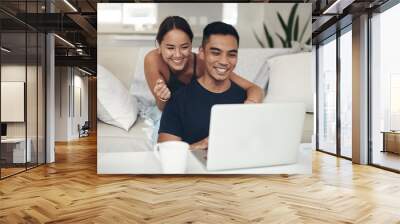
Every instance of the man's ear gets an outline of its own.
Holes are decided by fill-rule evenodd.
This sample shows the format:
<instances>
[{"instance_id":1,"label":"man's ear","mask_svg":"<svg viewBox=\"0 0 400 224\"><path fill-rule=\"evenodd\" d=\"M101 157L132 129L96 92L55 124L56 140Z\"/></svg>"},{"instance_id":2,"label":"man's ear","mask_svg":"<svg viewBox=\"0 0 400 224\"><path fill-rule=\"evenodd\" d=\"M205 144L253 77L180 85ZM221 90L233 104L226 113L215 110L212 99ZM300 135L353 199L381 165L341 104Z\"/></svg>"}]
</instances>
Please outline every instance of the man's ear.
<instances>
[{"instance_id":1,"label":"man's ear","mask_svg":"<svg viewBox=\"0 0 400 224\"><path fill-rule=\"evenodd\" d=\"M204 61L204 57L205 59L204 54L204 49L201 45L199 48L199 58Z\"/></svg>"}]
</instances>

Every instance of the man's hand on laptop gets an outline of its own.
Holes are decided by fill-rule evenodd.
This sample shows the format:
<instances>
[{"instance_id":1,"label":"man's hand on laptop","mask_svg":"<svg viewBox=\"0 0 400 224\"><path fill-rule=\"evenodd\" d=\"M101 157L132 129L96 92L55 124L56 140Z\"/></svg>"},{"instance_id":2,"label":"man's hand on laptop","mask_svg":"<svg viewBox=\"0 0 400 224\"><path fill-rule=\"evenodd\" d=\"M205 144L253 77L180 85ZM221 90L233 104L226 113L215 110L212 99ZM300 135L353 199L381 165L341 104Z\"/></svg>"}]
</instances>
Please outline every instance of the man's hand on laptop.
<instances>
[{"instance_id":1,"label":"man's hand on laptop","mask_svg":"<svg viewBox=\"0 0 400 224\"><path fill-rule=\"evenodd\" d=\"M261 101L253 99L247 98L244 102L244 104L250 104L261 103Z\"/></svg>"},{"instance_id":2,"label":"man's hand on laptop","mask_svg":"<svg viewBox=\"0 0 400 224\"><path fill-rule=\"evenodd\" d=\"M190 147L191 150L206 150L208 147L208 137L198 142L191 144Z\"/></svg>"}]
</instances>

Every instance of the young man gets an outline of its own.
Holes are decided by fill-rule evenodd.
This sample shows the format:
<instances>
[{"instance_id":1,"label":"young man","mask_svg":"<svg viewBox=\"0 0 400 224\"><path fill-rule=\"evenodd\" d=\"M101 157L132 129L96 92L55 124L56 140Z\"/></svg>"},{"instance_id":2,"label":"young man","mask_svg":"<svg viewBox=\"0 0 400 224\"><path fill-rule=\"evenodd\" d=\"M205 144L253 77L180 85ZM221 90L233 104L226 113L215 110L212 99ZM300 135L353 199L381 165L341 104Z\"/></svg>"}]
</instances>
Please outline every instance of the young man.
<instances>
[{"instance_id":1,"label":"young man","mask_svg":"<svg viewBox=\"0 0 400 224\"><path fill-rule=\"evenodd\" d=\"M233 26L220 22L215 22L207 25L203 31L203 38L202 45L199 50L199 55L205 63L205 74L185 87L179 90L166 105L163 112L160 125L158 142L169 141L173 140L184 141L190 144L191 149L206 149L208 146L208 139L211 109L214 104L224 104L243 103L246 98L246 91L230 80L229 78L237 64L239 40L239 35Z\"/></svg>"}]
</instances>

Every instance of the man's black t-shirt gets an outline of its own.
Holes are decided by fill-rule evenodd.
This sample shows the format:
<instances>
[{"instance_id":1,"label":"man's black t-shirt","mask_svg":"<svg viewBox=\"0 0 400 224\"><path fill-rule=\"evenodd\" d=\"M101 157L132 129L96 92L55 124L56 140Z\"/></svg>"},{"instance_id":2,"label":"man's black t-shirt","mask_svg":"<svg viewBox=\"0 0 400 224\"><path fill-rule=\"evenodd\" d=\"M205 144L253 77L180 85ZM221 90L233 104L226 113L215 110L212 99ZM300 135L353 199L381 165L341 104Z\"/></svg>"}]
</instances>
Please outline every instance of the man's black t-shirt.
<instances>
[{"instance_id":1,"label":"man's black t-shirt","mask_svg":"<svg viewBox=\"0 0 400 224\"><path fill-rule=\"evenodd\" d=\"M193 80L190 84L178 90L167 103L162 114L159 133L168 133L182 138L182 141L192 144L208 137L211 111L212 106L216 104L234 104L243 103L246 98L246 91L232 81L229 89L221 93L213 93L204 88L197 80Z\"/></svg>"}]
</instances>

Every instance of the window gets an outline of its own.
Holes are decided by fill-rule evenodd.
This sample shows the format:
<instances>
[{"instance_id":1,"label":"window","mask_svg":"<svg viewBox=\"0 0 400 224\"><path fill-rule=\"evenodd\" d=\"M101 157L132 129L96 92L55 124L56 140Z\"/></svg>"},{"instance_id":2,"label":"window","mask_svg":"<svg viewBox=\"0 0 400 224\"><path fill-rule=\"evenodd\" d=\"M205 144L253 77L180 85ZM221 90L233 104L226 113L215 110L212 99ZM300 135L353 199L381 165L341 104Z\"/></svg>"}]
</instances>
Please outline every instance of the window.
<instances>
[{"instance_id":1,"label":"window","mask_svg":"<svg viewBox=\"0 0 400 224\"><path fill-rule=\"evenodd\" d=\"M396 73L398 74L390 74L390 130L396 131L400 131L400 73Z\"/></svg>"},{"instance_id":2,"label":"window","mask_svg":"<svg viewBox=\"0 0 400 224\"><path fill-rule=\"evenodd\" d=\"M98 23L111 24L120 24L122 20L122 4L112 3L114 4L99 4L97 5L98 9L98 13L97 20L98 18Z\"/></svg>"},{"instance_id":3,"label":"window","mask_svg":"<svg viewBox=\"0 0 400 224\"><path fill-rule=\"evenodd\" d=\"M238 3L223 3L223 13L222 11L223 19L222 17L223 22L230 24L234 26L237 24L238 10Z\"/></svg>"},{"instance_id":4,"label":"window","mask_svg":"<svg viewBox=\"0 0 400 224\"><path fill-rule=\"evenodd\" d=\"M350 29L349 31L345 33L340 36L340 123L340 142L341 144L340 149L341 155L350 158L352 157L352 33Z\"/></svg>"},{"instance_id":5,"label":"window","mask_svg":"<svg viewBox=\"0 0 400 224\"><path fill-rule=\"evenodd\" d=\"M122 23L122 24L129 25L133 25L135 26L135 30L142 30L146 28L146 26L152 25L156 24L157 20L157 6L156 4L146 3L137 3L135 4L123 4Z\"/></svg>"},{"instance_id":6,"label":"window","mask_svg":"<svg viewBox=\"0 0 400 224\"><path fill-rule=\"evenodd\" d=\"M395 27L398 27L398 21L400 21L400 3L381 13L375 15L371 18L372 40L371 58L372 62L371 83L371 99L370 103L372 109L370 113L372 124L371 123L372 151L372 164L381 166L397 170L400 170L400 155L388 150L387 144L392 144L397 150L400 146L400 141L394 140L399 138L400 133L391 133L392 130L400 130L400 64L398 61L398 52L400 52L400 34ZM394 139L388 141L389 136Z\"/></svg>"},{"instance_id":7,"label":"window","mask_svg":"<svg viewBox=\"0 0 400 224\"><path fill-rule=\"evenodd\" d=\"M336 40L334 39L319 46L318 51L318 62L319 66L318 73L318 115L319 119L318 126L318 149L328 152L332 153L336 153Z\"/></svg>"}]
</instances>

